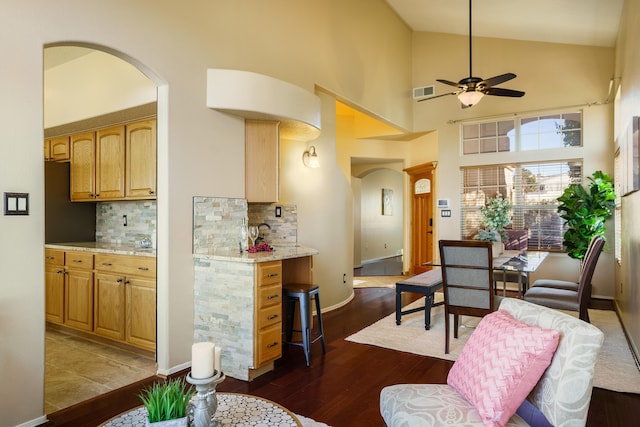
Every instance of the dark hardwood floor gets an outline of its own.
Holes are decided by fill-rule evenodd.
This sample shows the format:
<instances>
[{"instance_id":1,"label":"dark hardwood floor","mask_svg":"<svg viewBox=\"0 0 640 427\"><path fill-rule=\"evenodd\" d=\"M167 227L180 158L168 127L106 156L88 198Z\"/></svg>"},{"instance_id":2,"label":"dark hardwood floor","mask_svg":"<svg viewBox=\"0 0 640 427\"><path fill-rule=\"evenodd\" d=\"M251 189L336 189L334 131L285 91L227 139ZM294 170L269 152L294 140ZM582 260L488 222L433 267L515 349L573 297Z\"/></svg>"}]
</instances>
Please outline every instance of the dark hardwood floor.
<instances>
[{"instance_id":1,"label":"dark hardwood floor","mask_svg":"<svg viewBox=\"0 0 640 427\"><path fill-rule=\"evenodd\" d=\"M444 383L452 362L348 342L344 338L394 311L395 294L393 289L385 288L356 289L356 298L346 306L323 315L327 352L323 357L319 343L314 344L312 351L312 367L306 368L300 347L286 347L283 357L276 364L275 370L250 383L228 378L218 387L219 391L246 393L264 397L280 404L292 411L335 427L382 426L383 422L379 412L379 393L384 386L399 383ZM48 427L73 426L96 426L122 412L140 405L137 395L143 386L152 382L152 378L49 415ZM594 388L587 426L610 427L637 425L640 415L640 395L619 393ZM416 296L407 295L407 303Z\"/></svg>"}]
</instances>

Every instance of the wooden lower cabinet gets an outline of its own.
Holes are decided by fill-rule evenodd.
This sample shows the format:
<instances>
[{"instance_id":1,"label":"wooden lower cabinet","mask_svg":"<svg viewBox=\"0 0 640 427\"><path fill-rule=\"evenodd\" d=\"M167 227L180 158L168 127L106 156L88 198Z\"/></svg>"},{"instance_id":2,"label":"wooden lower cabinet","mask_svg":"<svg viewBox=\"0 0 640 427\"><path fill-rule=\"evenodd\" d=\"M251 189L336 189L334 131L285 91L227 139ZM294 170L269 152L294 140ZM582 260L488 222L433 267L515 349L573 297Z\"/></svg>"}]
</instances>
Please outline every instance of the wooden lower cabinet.
<instances>
[{"instance_id":1,"label":"wooden lower cabinet","mask_svg":"<svg viewBox=\"0 0 640 427\"><path fill-rule=\"evenodd\" d=\"M70 269L65 272L66 277L65 284L65 314L64 325L85 331L93 331L93 271L75 270Z\"/></svg>"},{"instance_id":2,"label":"wooden lower cabinet","mask_svg":"<svg viewBox=\"0 0 640 427\"><path fill-rule=\"evenodd\" d=\"M78 251L65 251L46 248L45 253L45 316L47 321L63 325L154 352L156 348L156 262L155 257L119 255Z\"/></svg>"},{"instance_id":3,"label":"wooden lower cabinet","mask_svg":"<svg viewBox=\"0 0 640 427\"><path fill-rule=\"evenodd\" d=\"M125 281L123 277L116 275L96 272L95 277L95 289L94 310L95 327L94 332L98 335L108 338L123 341L125 340L125 320L126 298Z\"/></svg>"},{"instance_id":4,"label":"wooden lower cabinet","mask_svg":"<svg viewBox=\"0 0 640 427\"><path fill-rule=\"evenodd\" d=\"M254 361L254 367L257 368L280 357L282 352L282 261L271 261L257 264L255 282L255 304L256 310L255 314Z\"/></svg>"},{"instance_id":5,"label":"wooden lower cabinet","mask_svg":"<svg viewBox=\"0 0 640 427\"><path fill-rule=\"evenodd\" d=\"M64 324L64 278L65 280L64 268L62 265L58 266L54 265L45 265L45 319L50 322L60 324Z\"/></svg>"},{"instance_id":6,"label":"wooden lower cabinet","mask_svg":"<svg viewBox=\"0 0 640 427\"><path fill-rule=\"evenodd\" d=\"M96 334L123 342L150 351L156 351L156 267L155 258L147 257L105 254L96 254L96 268L95 329Z\"/></svg>"},{"instance_id":7,"label":"wooden lower cabinet","mask_svg":"<svg viewBox=\"0 0 640 427\"><path fill-rule=\"evenodd\" d=\"M130 278L126 290L126 325L125 334L126 340L129 344L152 351L156 349L156 280L140 278Z\"/></svg>"}]
</instances>

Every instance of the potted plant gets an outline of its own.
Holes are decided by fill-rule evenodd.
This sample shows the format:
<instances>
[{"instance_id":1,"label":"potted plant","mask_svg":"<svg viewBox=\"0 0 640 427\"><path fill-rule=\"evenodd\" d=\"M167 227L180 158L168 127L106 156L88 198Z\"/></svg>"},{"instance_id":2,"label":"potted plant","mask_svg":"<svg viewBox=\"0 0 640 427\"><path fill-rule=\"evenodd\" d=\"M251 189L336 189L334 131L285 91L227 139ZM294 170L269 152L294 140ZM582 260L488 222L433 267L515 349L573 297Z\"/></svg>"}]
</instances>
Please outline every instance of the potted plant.
<instances>
[{"instance_id":1,"label":"potted plant","mask_svg":"<svg viewBox=\"0 0 640 427\"><path fill-rule=\"evenodd\" d=\"M480 222L484 228L480 230L477 238L481 240L487 240L493 242L494 248L493 247L494 256L498 255L503 252L503 243L507 238L505 227L511 223L511 217L510 215L512 206L509 200L503 198L501 193L497 193L495 198L490 199L480 210L481 215Z\"/></svg>"},{"instance_id":2,"label":"potted plant","mask_svg":"<svg viewBox=\"0 0 640 427\"><path fill-rule=\"evenodd\" d=\"M587 180L591 181L588 187L588 192L581 184L573 184L566 188L561 196L557 199L560 203L558 210L560 217L566 221L568 228L564 235L563 244L569 256L576 259L582 259L593 236L598 235L603 235L606 229L604 225L605 221L611 217L615 208L615 193L611 176L601 171L597 171Z\"/></svg>"},{"instance_id":3,"label":"potted plant","mask_svg":"<svg viewBox=\"0 0 640 427\"><path fill-rule=\"evenodd\" d=\"M139 396L143 403L147 411L147 426L162 427L186 427L188 424L188 405L194 393L190 386L185 383L183 379L175 379L159 383L155 383L151 386L146 388Z\"/></svg>"}]
</instances>

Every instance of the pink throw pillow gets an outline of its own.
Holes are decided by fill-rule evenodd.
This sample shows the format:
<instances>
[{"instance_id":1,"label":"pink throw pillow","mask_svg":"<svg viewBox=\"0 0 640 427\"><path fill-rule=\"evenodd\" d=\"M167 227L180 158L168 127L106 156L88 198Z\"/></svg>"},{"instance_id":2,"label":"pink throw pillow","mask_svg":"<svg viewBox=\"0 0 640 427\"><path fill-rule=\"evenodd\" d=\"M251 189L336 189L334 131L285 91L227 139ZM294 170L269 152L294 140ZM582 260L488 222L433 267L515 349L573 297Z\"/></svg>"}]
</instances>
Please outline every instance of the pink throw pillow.
<instances>
[{"instance_id":1,"label":"pink throw pillow","mask_svg":"<svg viewBox=\"0 0 640 427\"><path fill-rule=\"evenodd\" d=\"M550 363L558 344L559 332L525 324L515 319L507 311L499 310L484 317L474 331L448 374L447 383L455 389L476 408L486 426L504 426L515 412L538 381Z\"/></svg>"}]
</instances>

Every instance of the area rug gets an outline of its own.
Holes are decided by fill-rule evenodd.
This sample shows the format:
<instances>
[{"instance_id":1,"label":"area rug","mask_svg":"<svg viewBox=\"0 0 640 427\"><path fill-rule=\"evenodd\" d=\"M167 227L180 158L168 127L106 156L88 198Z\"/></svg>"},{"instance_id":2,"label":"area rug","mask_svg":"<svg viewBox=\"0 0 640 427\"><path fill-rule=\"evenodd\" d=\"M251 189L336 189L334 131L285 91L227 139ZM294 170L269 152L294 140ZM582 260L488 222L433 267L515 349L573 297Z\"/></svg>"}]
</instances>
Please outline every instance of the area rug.
<instances>
[{"instance_id":1,"label":"area rug","mask_svg":"<svg viewBox=\"0 0 640 427\"><path fill-rule=\"evenodd\" d=\"M395 312L345 339L352 342L372 345L420 355L455 361L464 345L480 319L474 317L462 316L457 340L451 334L450 354L444 354L445 335L444 330L444 306L432 308L431 327L430 331L424 330L424 312L419 312L402 316L402 322L400 326L395 325ZM640 375L618 319L615 311L599 310L589 310L591 322L604 333L605 339L597 360L593 386L618 392L640 393ZM406 310L424 304L424 297L408 305Z\"/></svg>"},{"instance_id":2,"label":"area rug","mask_svg":"<svg viewBox=\"0 0 640 427\"><path fill-rule=\"evenodd\" d=\"M396 282L400 281L410 276L356 276L353 280L353 287L356 288L378 288L376 287L394 288Z\"/></svg>"}]
</instances>

